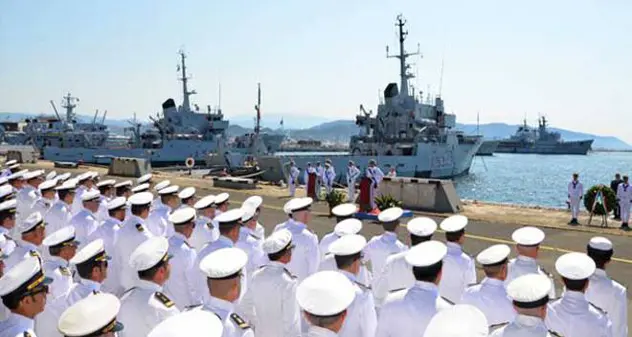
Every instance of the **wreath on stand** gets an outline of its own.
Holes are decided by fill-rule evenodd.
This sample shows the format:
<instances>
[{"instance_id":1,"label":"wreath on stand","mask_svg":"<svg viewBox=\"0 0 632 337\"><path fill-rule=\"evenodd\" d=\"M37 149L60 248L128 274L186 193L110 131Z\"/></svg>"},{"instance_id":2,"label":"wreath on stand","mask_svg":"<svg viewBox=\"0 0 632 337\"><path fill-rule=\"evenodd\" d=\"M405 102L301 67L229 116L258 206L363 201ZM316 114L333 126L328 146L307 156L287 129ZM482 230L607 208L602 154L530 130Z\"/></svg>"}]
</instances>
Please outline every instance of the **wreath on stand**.
<instances>
[{"instance_id":1,"label":"wreath on stand","mask_svg":"<svg viewBox=\"0 0 632 337\"><path fill-rule=\"evenodd\" d=\"M590 213L592 210L594 215L605 215L616 207L616 195L614 191L607 186L601 184L592 186L585 194L583 199L585 208ZM601 197L598 199L593 212L593 205L598 195ZM608 211L607 213L604 207L604 202Z\"/></svg>"}]
</instances>

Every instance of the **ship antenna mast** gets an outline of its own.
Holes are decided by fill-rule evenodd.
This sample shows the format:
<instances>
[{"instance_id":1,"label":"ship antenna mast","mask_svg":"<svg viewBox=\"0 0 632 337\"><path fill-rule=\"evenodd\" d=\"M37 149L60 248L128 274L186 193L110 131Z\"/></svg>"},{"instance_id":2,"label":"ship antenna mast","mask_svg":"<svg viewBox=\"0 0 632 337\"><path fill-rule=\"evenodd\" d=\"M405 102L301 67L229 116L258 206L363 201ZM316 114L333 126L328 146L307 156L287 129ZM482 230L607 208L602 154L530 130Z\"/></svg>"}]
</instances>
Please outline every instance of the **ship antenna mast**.
<instances>
[{"instance_id":1,"label":"ship antenna mast","mask_svg":"<svg viewBox=\"0 0 632 337\"><path fill-rule=\"evenodd\" d=\"M441 97L442 91L443 78L444 72L444 57L442 57L441 64L440 77L439 88L438 97Z\"/></svg>"},{"instance_id":2,"label":"ship antenna mast","mask_svg":"<svg viewBox=\"0 0 632 337\"><path fill-rule=\"evenodd\" d=\"M66 122L71 124L74 119L75 119L74 108L76 108L76 104L79 100L78 98L74 97L73 98L69 92L67 95L63 97L62 105L61 106L66 109Z\"/></svg>"},{"instance_id":3,"label":"ship antenna mast","mask_svg":"<svg viewBox=\"0 0 632 337\"><path fill-rule=\"evenodd\" d=\"M404 28L406 21L401 14L397 16L397 21L395 25L398 27L399 45L399 54L395 55L389 55L389 48L390 47L386 46L387 58L398 58L400 61L400 74L401 88L400 95L404 95L406 96L410 95L408 87L408 79L416 77L412 73L408 72L410 65L406 63L406 59L411 56L416 55L421 55L419 49L419 44L417 52L411 53L406 53L404 43L409 31L405 31Z\"/></svg>"},{"instance_id":4,"label":"ship antenna mast","mask_svg":"<svg viewBox=\"0 0 632 337\"><path fill-rule=\"evenodd\" d=\"M185 58L186 60L186 55L183 50L179 50L179 54L181 58L181 63L178 67L178 71L182 72L180 80L182 81L183 101L183 107L184 111L191 111L190 106L190 101L189 96L196 94L196 90L188 91L188 80L192 77L187 77L186 70L186 65Z\"/></svg>"},{"instance_id":5,"label":"ship antenna mast","mask_svg":"<svg viewBox=\"0 0 632 337\"><path fill-rule=\"evenodd\" d=\"M260 110L261 106L261 87L259 82L258 84L257 103L255 106L256 113L255 126L254 131L255 135L259 135L260 130L261 112Z\"/></svg>"}]
</instances>

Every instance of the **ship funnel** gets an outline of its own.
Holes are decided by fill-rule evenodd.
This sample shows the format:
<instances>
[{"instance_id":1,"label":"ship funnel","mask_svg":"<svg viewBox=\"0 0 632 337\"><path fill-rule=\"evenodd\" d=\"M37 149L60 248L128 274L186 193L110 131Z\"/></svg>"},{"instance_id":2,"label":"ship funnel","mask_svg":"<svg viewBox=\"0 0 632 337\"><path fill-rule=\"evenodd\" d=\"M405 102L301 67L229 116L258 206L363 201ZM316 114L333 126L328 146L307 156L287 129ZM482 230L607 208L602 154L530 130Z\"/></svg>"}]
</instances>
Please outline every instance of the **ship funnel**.
<instances>
[{"instance_id":1,"label":"ship funnel","mask_svg":"<svg viewBox=\"0 0 632 337\"><path fill-rule=\"evenodd\" d=\"M396 83L389 83L384 91L385 102L386 101L388 101L393 98L398 96L399 93L398 86Z\"/></svg>"}]
</instances>

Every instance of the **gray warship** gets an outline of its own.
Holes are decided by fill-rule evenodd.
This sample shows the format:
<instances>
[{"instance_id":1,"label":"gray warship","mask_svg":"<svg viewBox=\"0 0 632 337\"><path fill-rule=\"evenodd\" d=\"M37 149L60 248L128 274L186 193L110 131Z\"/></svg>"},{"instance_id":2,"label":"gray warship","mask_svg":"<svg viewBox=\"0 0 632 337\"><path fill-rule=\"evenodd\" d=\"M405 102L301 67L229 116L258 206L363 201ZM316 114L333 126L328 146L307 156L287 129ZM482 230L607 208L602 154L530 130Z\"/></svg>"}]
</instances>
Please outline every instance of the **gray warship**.
<instances>
[{"instance_id":1,"label":"gray warship","mask_svg":"<svg viewBox=\"0 0 632 337\"><path fill-rule=\"evenodd\" d=\"M418 55L419 51L412 53L406 52L404 44L408 32L404 29L406 22L400 14L396 21L399 39L399 49L397 54L389 55L387 46L387 57L399 59L400 86L392 82L385 87L383 99L378 106L376 115L360 106L360 114L356 116L356 124L360 130L359 135L352 136L349 147L350 151L349 155L283 155L284 161L294 160L299 168L305 169L308 162L315 163L330 159L335 168L341 183L344 183L344 173L350 160L354 161L361 169L367 167L369 160L375 159L385 173L392 167L396 168L398 176L430 178L451 178L469 173L472 161L482 142L482 136L467 136L455 130L456 116L445 112L443 99L439 96L432 101L422 102L422 92L417 96L409 86L408 80L414 77L409 71L409 65L406 60L411 56Z\"/></svg>"},{"instance_id":2,"label":"gray warship","mask_svg":"<svg viewBox=\"0 0 632 337\"><path fill-rule=\"evenodd\" d=\"M529 127L525 119L514 135L509 138L500 141L496 150L497 153L537 154L568 155L568 154L577 155L586 155L590 149L594 140L590 139L577 141L562 141L560 133L547 130L548 125L545 117L538 118L538 129Z\"/></svg>"}]
</instances>

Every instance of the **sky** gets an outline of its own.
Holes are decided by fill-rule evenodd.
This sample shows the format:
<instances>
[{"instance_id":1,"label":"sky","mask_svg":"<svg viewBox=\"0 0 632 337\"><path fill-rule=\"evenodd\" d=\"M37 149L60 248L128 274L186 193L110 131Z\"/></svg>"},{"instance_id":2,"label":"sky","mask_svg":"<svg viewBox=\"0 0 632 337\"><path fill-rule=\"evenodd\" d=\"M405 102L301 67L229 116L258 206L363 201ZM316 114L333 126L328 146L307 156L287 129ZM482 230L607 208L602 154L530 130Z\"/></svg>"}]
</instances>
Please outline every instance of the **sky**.
<instances>
[{"instance_id":1,"label":"sky","mask_svg":"<svg viewBox=\"0 0 632 337\"><path fill-rule=\"evenodd\" d=\"M626 0L539 0L525 1L479 0L408 1L352 0L290 1L144 0L42 1L1 0L0 5L0 112L50 112L49 99L58 102L67 91L80 98L79 113L108 110L108 118L127 119L134 113L142 120L159 111L161 102L170 97L181 103L181 91L176 72L179 49L185 49L192 78L189 85L199 93L191 98L202 107L219 105L218 91L221 82L221 107L227 117L253 113L258 81L263 89L262 113L290 116L314 116L326 119L354 119L360 104L374 110L380 93L389 82L398 82L398 61L386 58L385 45L396 48L395 17L401 12L407 20L409 52L420 48L424 57L412 57L415 89L443 96L448 112L457 113L457 122L475 123L479 112L481 123L504 122L518 125L525 117L534 125L539 114L547 116L552 126L603 135L614 135L632 144L632 38L632 1Z\"/></svg>"}]
</instances>

